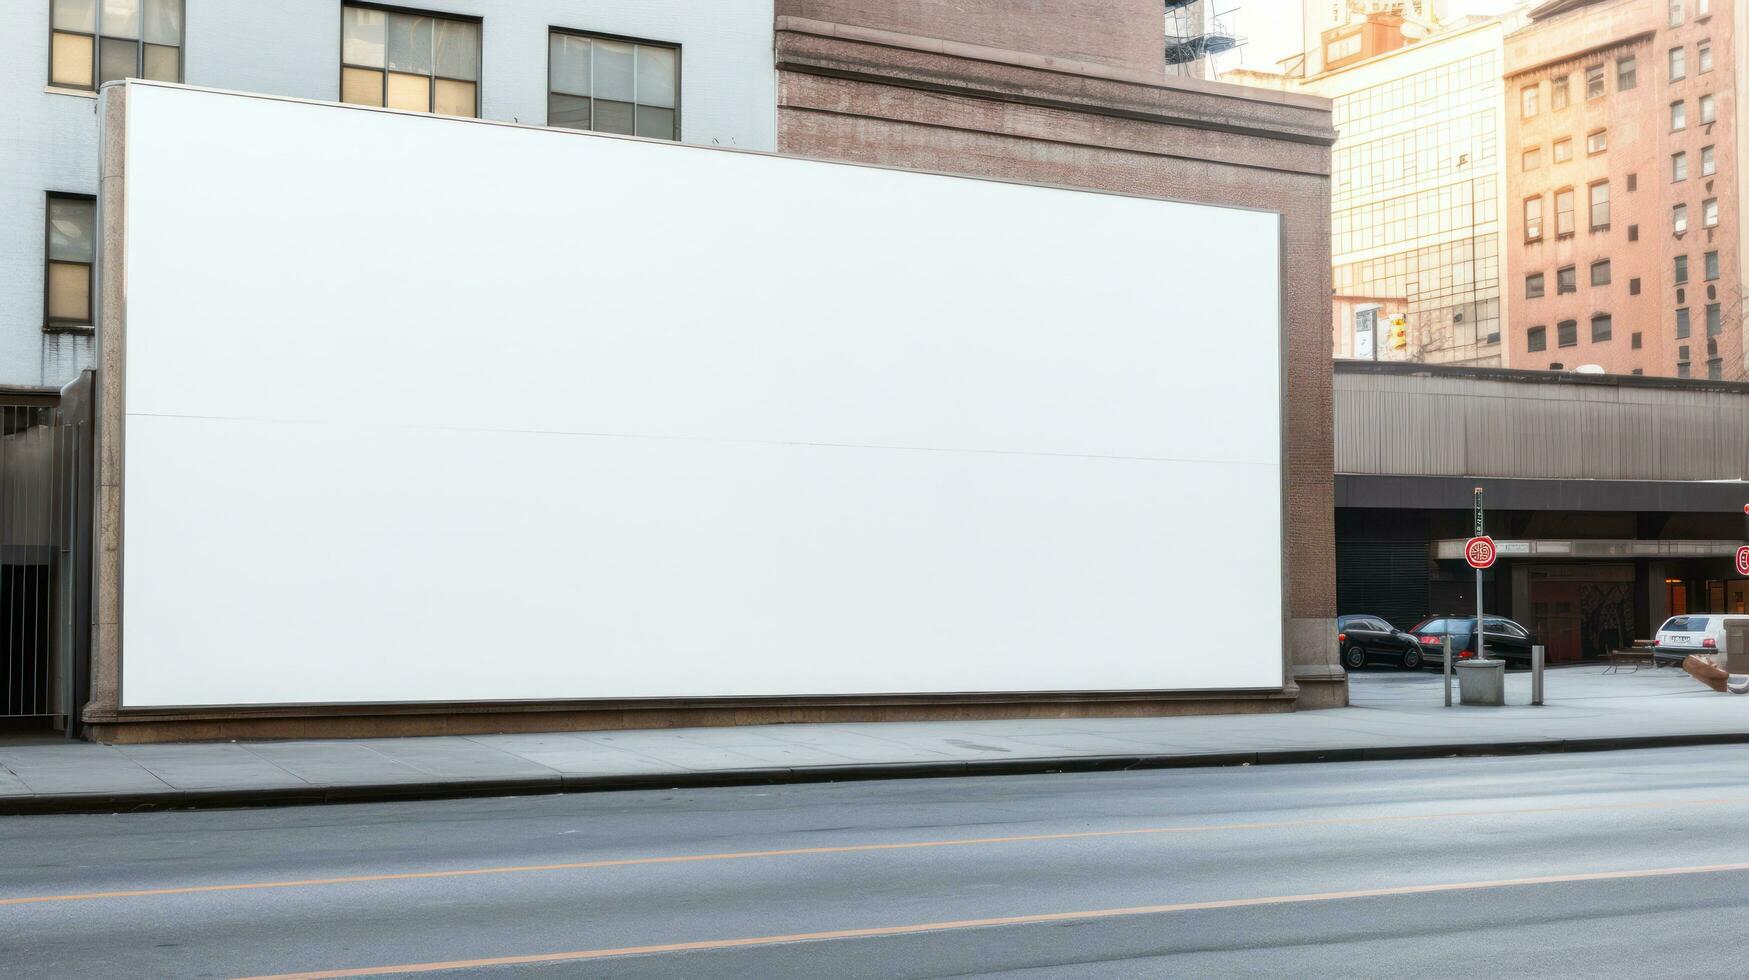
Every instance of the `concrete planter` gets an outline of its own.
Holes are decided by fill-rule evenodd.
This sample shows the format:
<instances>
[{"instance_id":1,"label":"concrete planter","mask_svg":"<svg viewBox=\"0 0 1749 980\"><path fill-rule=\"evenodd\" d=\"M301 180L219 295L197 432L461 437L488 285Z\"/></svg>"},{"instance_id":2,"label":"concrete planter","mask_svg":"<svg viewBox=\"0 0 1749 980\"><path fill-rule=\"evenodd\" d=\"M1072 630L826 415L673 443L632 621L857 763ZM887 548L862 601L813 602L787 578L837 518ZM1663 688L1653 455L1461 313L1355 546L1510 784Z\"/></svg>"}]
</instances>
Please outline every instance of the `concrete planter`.
<instances>
[{"instance_id":1,"label":"concrete planter","mask_svg":"<svg viewBox=\"0 0 1749 980\"><path fill-rule=\"evenodd\" d=\"M1461 703L1467 705L1503 706L1505 702L1504 693L1504 680L1505 662L1501 660L1472 660L1456 663L1454 667L1458 675Z\"/></svg>"}]
</instances>

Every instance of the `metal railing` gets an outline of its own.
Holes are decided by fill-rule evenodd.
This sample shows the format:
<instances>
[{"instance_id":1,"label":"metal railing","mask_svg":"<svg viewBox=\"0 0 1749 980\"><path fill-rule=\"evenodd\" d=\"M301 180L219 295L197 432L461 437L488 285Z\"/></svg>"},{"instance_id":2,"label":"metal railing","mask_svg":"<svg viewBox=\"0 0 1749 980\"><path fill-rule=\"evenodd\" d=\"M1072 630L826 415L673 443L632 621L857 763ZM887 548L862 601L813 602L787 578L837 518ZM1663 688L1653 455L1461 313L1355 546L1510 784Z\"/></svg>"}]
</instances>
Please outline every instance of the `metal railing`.
<instances>
[{"instance_id":1,"label":"metal railing","mask_svg":"<svg viewBox=\"0 0 1749 980\"><path fill-rule=\"evenodd\" d=\"M77 707L83 703L89 631L89 496L91 427L89 412L64 412L60 391L0 388L0 730L40 728L78 733ZM69 387L80 406L89 406L90 373Z\"/></svg>"}]
</instances>

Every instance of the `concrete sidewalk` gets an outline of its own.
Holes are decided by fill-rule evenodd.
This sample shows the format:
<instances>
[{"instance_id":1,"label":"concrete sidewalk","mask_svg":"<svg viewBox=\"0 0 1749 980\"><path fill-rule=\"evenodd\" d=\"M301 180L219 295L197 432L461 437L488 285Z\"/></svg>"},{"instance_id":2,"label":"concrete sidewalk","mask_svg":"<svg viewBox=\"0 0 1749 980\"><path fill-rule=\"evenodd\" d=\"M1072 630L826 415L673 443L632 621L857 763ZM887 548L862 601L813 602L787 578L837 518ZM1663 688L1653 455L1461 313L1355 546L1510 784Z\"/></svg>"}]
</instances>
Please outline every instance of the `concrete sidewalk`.
<instances>
[{"instance_id":1,"label":"concrete sidewalk","mask_svg":"<svg viewBox=\"0 0 1749 980\"><path fill-rule=\"evenodd\" d=\"M1124 719L1064 719L922 723L782 725L761 727L347 740L116 746L43 740L0 746L0 813L107 811L203 806L240 806L771 782L1274 763L1590 750L1749 741L1749 698L1707 692L1678 669L1604 675L1602 666L1550 670L1545 707L1528 706L1529 675L1508 675L1508 708L1442 708L1438 675L1382 671L1353 674L1351 708L1288 714Z\"/></svg>"}]
</instances>

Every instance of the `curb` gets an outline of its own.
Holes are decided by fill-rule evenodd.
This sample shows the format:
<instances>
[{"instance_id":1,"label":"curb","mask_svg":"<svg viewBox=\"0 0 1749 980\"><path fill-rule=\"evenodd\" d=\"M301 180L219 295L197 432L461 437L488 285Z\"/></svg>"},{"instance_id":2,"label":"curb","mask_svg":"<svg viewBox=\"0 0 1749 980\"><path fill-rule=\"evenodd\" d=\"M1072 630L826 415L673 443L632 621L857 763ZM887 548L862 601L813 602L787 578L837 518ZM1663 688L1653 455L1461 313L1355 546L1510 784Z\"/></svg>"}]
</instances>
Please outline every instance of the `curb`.
<instances>
[{"instance_id":1,"label":"curb","mask_svg":"<svg viewBox=\"0 0 1749 980\"><path fill-rule=\"evenodd\" d=\"M411 782L249 789L208 789L102 793L46 794L0 799L0 816L110 813L454 799L458 798L882 780L1277 765L1593 752L1749 743L1749 732L1535 740L1488 743L1452 743L1354 748L1270 750L1246 752L1104 756L937 762L888 763L588 776L558 775L424 783Z\"/></svg>"}]
</instances>

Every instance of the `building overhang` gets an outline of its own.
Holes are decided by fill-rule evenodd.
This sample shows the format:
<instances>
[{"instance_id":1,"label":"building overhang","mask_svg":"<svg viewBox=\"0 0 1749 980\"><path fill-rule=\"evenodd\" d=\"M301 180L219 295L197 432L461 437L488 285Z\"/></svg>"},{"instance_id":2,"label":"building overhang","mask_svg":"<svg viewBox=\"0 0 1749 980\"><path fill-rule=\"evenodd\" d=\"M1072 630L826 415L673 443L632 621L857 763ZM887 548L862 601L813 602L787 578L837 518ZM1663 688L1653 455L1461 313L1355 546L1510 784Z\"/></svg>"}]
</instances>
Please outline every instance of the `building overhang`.
<instances>
[{"instance_id":1,"label":"building overhang","mask_svg":"<svg viewBox=\"0 0 1749 980\"><path fill-rule=\"evenodd\" d=\"M1606 539L1535 539L1531 540L1495 540L1496 552L1499 558L1572 559L1679 559L1732 557L1743 541ZM1466 539L1442 539L1434 542L1434 557L1439 560L1465 560Z\"/></svg>"},{"instance_id":2,"label":"building overhang","mask_svg":"<svg viewBox=\"0 0 1749 980\"><path fill-rule=\"evenodd\" d=\"M1338 474L1334 477L1336 508L1431 509L1468 510L1472 505L1475 487L1485 488L1488 509L1520 511L1740 513L1749 500L1749 483L1734 481L1666 481L1497 478L1466 476L1421 476Z\"/></svg>"}]
</instances>

